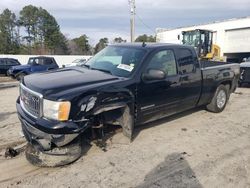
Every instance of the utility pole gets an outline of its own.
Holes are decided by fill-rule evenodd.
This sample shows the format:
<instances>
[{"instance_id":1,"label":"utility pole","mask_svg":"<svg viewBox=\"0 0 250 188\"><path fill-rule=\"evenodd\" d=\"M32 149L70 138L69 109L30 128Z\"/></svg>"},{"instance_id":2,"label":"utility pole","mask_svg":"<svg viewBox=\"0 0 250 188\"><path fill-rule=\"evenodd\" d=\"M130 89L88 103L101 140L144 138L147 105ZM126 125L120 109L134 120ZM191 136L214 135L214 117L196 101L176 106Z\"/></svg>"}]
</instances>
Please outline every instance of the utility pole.
<instances>
[{"instance_id":1,"label":"utility pole","mask_svg":"<svg viewBox=\"0 0 250 188\"><path fill-rule=\"evenodd\" d=\"M129 0L130 10L130 31L131 39L131 43L134 42L135 32L135 0Z\"/></svg>"}]
</instances>

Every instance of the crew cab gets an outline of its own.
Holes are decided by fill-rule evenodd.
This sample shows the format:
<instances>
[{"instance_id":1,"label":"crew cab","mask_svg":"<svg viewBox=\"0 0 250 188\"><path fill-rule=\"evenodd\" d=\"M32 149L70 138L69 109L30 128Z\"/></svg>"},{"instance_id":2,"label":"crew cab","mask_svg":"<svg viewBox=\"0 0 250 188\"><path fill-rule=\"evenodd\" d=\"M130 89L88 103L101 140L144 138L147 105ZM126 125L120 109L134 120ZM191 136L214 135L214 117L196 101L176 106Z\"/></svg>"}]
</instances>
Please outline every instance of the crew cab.
<instances>
[{"instance_id":1,"label":"crew cab","mask_svg":"<svg viewBox=\"0 0 250 188\"><path fill-rule=\"evenodd\" d=\"M26 152L27 159L33 164L43 166L57 166L71 162L80 157L82 149L80 139L87 131L94 133L94 139L103 135L105 129L110 125L120 125L125 136L132 140L134 127L199 106L206 106L209 111L217 113L223 111L232 92L236 89L240 71L239 64L233 64L218 62L199 61L194 48L190 46L169 44L139 44L117 44L108 46L93 57L82 67L71 67L57 70L46 73L32 75L24 77L20 85L20 96L17 100L16 106L24 134L29 143ZM47 159L53 156L53 160Z\"/></svg>"},{"instance_id":2,"label":"crew cab","mask_svg":"<svg viewBox=\"0 0 250 188\"><path fill-rule=\"evenodd\" d=\"M37 57L33 57L29 58L28 63L25 65L14 66L9 69L7 74L13 78L19 80L20 80L25 76L34 73L43 72L59 68L54 58L52 57L39 56Z\"/></svg>"}]
</instances>

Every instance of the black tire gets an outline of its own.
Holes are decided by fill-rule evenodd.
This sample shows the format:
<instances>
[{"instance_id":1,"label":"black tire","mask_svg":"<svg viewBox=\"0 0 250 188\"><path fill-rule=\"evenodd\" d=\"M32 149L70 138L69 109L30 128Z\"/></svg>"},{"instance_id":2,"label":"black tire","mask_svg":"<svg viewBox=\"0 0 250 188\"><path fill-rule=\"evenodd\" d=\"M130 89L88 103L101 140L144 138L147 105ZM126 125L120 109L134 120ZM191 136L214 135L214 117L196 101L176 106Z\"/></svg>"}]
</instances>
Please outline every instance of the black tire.
<instances>
[{"instance_id":1,"label":"black tire","mask_svg":"<svg viewBox=\"0 0 250 188\"><path fill-rule=\"evenodd\" d=\"M17 80L20 81L22 80L25 75L26 77L26 74L24 73L19 73L16 77Z\"/></svg>"},{"instance_id":2,"label":"black tire","mask_svg":"<svg viewBox=\"0 0 250 188\"><path fill-rule=\"evenodd\" d=\"M213 97L211 102L206 106L207 110L212 112L217 113L222 112L226 106L227 103L230 96L229 91L229 85L219 85L217 88L215 93Z\"/></svg>"}]
</instances>

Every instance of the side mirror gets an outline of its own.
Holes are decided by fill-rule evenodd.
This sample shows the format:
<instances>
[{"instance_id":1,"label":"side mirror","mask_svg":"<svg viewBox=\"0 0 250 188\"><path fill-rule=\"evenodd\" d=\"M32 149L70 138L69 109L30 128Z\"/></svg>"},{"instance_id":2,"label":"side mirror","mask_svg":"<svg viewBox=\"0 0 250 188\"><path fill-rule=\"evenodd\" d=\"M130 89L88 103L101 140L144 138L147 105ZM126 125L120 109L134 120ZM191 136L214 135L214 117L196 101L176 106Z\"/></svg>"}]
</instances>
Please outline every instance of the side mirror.
<instances>
[{"instance_id":1,"label":"side mirror","mask_svg":"<svg viewBox=\"0 0 250 188\"><path fill-rule=\"evenodd\" d=\"M155 69L149 69L146 74L145 72L142 76L143 80L149 81L154 80L162 80L166 78L166 73L164 71Z\"/></svg>"}]
</instances>

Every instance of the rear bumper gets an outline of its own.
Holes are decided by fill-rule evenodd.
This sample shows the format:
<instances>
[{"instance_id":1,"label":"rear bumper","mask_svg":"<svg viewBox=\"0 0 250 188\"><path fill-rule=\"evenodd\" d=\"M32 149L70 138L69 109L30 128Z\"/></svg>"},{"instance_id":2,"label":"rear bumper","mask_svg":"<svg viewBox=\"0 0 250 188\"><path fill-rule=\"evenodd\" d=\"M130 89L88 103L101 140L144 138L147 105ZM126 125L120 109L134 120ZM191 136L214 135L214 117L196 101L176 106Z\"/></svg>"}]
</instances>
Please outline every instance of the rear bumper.
<instances>
[{"instance_id":1,"label":"rear bumper","mask_svg":"<svg viewBox=\"0 0 250 188\"><path fill-rule=\"evenodd\" d=\"M18 100L16 104L19 119L21 122L23 132L27 141L36 147L41 151L47 151L53 149L54 146L59 147L64 146L68 144L72 141L87 128L88 128L88 122L85 123L80 126L77 124L73 122L66 122L50 121L42 118L36 119L33 118L24 112L20 105L19 100Z\"/></svg>"}]
</instances>

